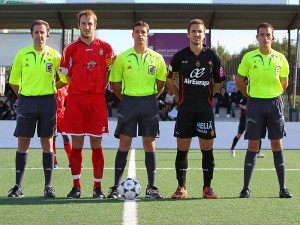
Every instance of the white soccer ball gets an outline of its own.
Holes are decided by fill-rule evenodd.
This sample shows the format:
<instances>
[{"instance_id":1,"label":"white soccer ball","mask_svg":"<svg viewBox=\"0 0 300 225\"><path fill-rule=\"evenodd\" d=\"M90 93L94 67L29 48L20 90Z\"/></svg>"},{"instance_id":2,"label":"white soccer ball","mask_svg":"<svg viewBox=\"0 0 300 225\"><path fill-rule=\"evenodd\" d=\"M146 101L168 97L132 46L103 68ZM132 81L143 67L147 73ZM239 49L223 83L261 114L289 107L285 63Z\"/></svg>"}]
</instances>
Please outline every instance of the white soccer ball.
<instances>
[{"instance_id":1,"label":"white soccer ball","mask_svg":"<svg viewBox=\"0 0 300 225\"><path fill-rule=\"evenodd\" d=\"M119 193L122 197L126 199L131 200L135 199L141 192L141 186L139 182L136 179L132 178L127 178L121 182L119 186Z\"/></svg>"}]
</instances>

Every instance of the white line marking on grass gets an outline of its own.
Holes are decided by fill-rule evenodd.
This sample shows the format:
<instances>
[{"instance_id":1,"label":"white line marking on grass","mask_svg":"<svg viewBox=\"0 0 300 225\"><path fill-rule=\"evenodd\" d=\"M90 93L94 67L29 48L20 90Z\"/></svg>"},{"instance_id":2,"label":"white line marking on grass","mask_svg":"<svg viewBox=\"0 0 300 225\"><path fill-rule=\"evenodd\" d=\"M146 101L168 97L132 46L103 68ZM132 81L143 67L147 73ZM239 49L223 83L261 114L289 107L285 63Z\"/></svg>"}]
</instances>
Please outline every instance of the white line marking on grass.
<instances>
[{"instance_id":1,"label":"white line marking on grass","mask_svg":"<svg viewBox=\"0 0 300 225\"><path fill-rule=\"evenodd\" d=\"M216 168L213 170L226 171L237 171L244 170L244 168ZM262 171L275 171L275 169L273 168L255 168L255 170ZM146 168L135 168L134 173L134 175L129 175L129 173L128 172L128 177L135 177L135 171L138 170L146 170ZM37 168L31 167L25 169L28 170L43 170L42 166ZM1 168L0 166L0 170L15 170L15 168L3 167ZM175 168L157 168L157 170L175 170ZM54 169L55 170L70 170L70 168L58 167L60 168ZM286 169L286 171L300 171L300 169L296 168L294 169L290 168L292 169ZM187 170L202 170L202 168L190 168ZM87 167L83 168L81 169L83 170L91 170L94 168L90 168ZM116 168L103 168L106 170L113 170ZM134 164L135 166L135 161Z\"/></svg>"},{"instance_id":2,"label":"white line marking on grass","mask_svg":"<svg viewBox=\"0 0 300 225\"><path fill-rule=\"evenodd\" d=\"M138 224L137 213L137 208L135 199L130 201L126 201L124 202L123 219L123 225L136 225ZM135 149L131 149L128 171L128 177L135 178L136 176L136 172L135 153Z\"/></svg>"}]
</instances>

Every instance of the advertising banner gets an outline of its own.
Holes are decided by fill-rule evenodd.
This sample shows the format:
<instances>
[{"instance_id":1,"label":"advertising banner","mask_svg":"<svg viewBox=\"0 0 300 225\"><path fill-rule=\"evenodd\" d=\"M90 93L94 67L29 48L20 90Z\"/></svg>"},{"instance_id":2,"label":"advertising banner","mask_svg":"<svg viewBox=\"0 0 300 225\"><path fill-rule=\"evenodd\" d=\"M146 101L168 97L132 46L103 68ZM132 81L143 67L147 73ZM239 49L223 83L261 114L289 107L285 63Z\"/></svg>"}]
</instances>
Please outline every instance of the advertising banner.
<instances>
[{"instance_id":1,"label":"advertising banner","mask_svg":"<svg viewBox=\"0 0 300 225\"><path fill-rule=\"evenodd\" d=\"M189 40L187 37L187 33L157 33L150 35L150 36L148 40L148 47L161 54L163 57L165 61L167 66L169 66L170 62L171 59L174 54L180 50L189 46ZM204 44L209 43L208 39L210 34L206 34L206 38L204 42Z\"/></svg>"}]
</instances>

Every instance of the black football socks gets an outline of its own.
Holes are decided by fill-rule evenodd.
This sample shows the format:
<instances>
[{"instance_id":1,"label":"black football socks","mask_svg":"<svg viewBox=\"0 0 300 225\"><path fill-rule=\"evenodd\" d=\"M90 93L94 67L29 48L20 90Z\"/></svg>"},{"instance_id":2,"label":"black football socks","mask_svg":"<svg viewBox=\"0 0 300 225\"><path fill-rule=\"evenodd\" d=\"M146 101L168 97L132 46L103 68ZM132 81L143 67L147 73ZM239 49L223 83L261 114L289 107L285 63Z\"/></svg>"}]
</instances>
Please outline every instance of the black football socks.
<instances>
[{"instance_id":1,"label":"black football socks","mask_svg":"<svg viewBox=\"0 0 300 225\"><path fill-rule=\"evenodd\" d=\"M15 165L16 163L16 183L21 189L22 185L23 179L25 171L25 169L27 162L28 153L22 153L16 152Z\"/></svg>"},{"instance_id":2,"label":"black football socks","mask_svg":"<svg viewBox=\"0 0 300 225\"><path fill-rule=\"evenodd\" d=\"M213 149L206 151L201 150L202 154L202 165L203 173L204 183L204 187L210 187L211 183L211 181L213 178L214 169L215 165L213 151Z\"/></svg>"},{"instance_id":3,"label":"black football socks","mask_svg":"<svg viewBox=\"0 0 300 225\"><path fill-rule=\"evenodd\" d=\"M156 171L156 152L145 152L145 164L147 172L148 178L148 185L149 187L153 187L155 185Z\"/></svg>"},{"instance_id":4,"label":"black football socks","mask_svg":"<svg viewBox=\"0 0 300 225\"><path fill-rule=\"evenodd\" d=\"M177 148L177 153L175 162L176 174L178 182L178 186L186 186L186 176L188 165L188 157L187 159L188 153L190 151L181 151L178 149Z\"/></svg>"},{"instance_id":5,"label":"black football socks","mask_svg":"<svg viewBox=\"0 0 300 225\"><path fill-rule=\"evenodd\" d=\"M255 152L251 152L247 150L244 163L244 185L243 189L250 189L250 184L253 173L254 168L256 163L256 157L257 153Z\"/></svg>"},{"instance_id":6,"label":"black football socks","mask_svg":"<svg viewBox=\"0 0 300 225\"><path fill-rule=\"evenodd\" d=\"M128 151L127 152L123 152L118 149L115 160L115 181L114 185L117 186L121 181L122 176L125 168L126 167Z\"/></svg>"}]
</instances>

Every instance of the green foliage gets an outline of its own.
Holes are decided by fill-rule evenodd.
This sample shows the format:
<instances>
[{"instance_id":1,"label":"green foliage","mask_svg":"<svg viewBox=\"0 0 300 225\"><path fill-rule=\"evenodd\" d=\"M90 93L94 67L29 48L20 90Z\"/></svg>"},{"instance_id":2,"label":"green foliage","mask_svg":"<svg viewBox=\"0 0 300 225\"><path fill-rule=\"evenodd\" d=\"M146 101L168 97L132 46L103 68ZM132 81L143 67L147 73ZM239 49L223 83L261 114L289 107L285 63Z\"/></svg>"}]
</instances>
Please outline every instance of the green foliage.
<instances>
[{"instance_id":1,"label":"green foliage","mask_svg":"<svg viewBox=\"0 0 300 225\"><path fill-rule=\"evenodd\" d=\"M296 110L300 111L300 96L296 96L296 100L295 103L296 101L295 108Z\"/></svg>"},{"instance_id":2,"label":"green foliage","mask_svg":"<svg viewBox=\"0 0 300 225\"><path fill-rule=\"evenodd\" d=\"M201 164L202 156L200 150L190 150L189 155L189 168L187 176L187 182L188 198L183 200L174 200L170 197L177 187L174 165L177 150L157 150L157 176L156 183L165 199L161 200L148 200L144 198L144 194L147 178L144 161L144 150L136 150L136 175L142 186L142 196L137 202L138 225L168 224L173 225L188 224L300 224L300 196L299 182L300 178L299 156L300 151L294 150L285 151L287 174L286 178L288 187L295 196L291 199L278 199L278 184L271 151L262 150L266 157L257 161L251 186L251 198L242 200L238 196L243 184L243 164L246 150L237 150L235 158L230 158L229 151L221 150L214 150L216 167L212 184L213 189L218 195L218 199L202 199L201 195L203 182ZM0 175L2 182L0 190L0 198L1 224L9 225L18 224L40 224L122 224L124 202L120 200L95 200L91 198L93 184L91 158L91 151L86 149L83 153L84 157L82 175L82 199L65 199L72 186L72 181L70 171L64 150L59 149L57 152L60 168L55 170L53 184L56 190L57 199L45 199L41 197L43 193L43 172L41 166L41 150L29 150L28 163L23 185L25 197L16 199L7 198L7 192L14 184L15 180L14 159L16 150L2 149L0 153L1 164L0 169ZM114 162L116 150L105 150L105 167L103 181L103 189L106 194L114 179ZM123 174L128 173L127 168ZM129 159L126 164L128 169Z\"/></svg>"}]
</instances>

